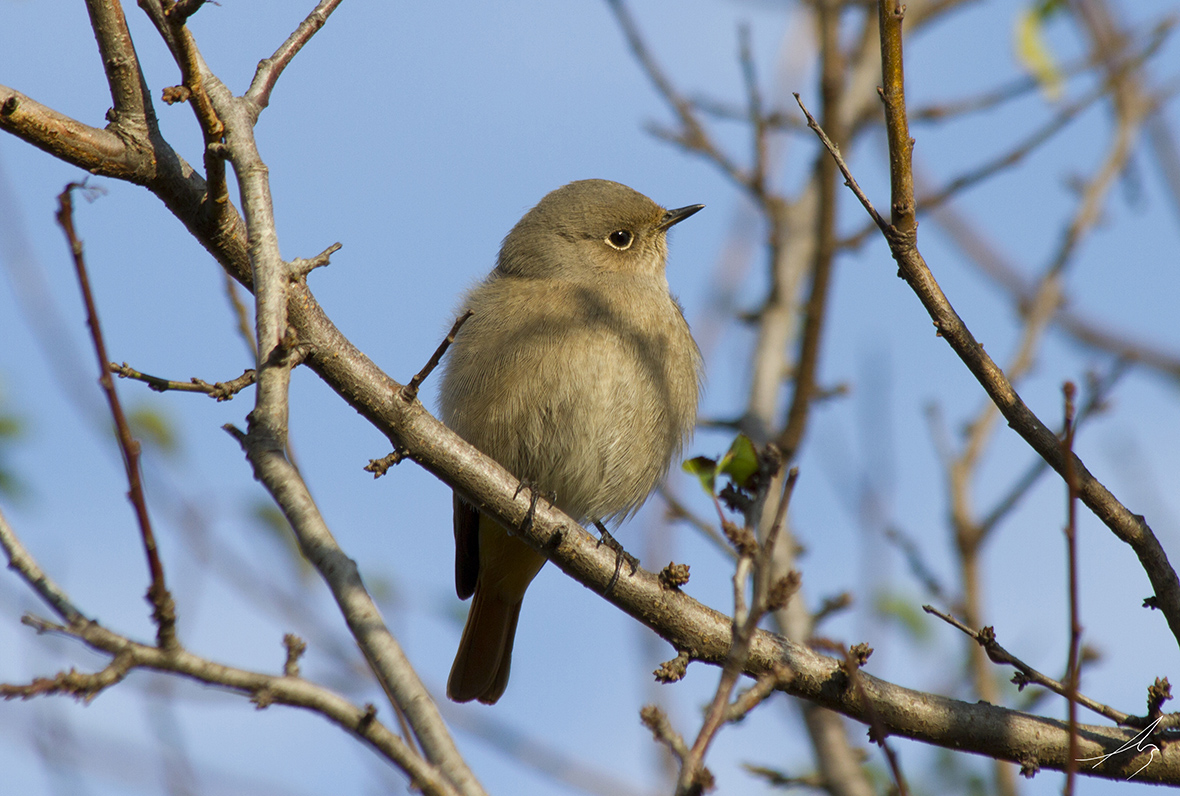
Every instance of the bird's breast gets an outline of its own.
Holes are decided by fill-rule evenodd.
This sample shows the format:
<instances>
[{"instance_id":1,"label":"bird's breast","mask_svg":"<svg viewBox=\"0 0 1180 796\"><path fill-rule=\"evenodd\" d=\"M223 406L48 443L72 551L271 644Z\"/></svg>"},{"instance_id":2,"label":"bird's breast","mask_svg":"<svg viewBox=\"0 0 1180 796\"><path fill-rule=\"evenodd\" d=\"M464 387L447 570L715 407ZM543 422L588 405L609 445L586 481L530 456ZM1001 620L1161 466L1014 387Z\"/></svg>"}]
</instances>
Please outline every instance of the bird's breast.
<instances>
[{"instance_id":1,"label":"bird's breast","mask_svg":"<svg viewBox=\"0 0 1180 796\"><path fill-rule=\"evenodd\" d=\"M567 283L515 285L526 289L474 291L468 299L475 315L465 324L452 349L442 387L444 420L459 434L520 477L556 494L558 505L580 520L603 519L632 512L652 490L692 427L696 413L699 354L675 302L663 288L632 284Z\"/></svg>"}]
</instances>

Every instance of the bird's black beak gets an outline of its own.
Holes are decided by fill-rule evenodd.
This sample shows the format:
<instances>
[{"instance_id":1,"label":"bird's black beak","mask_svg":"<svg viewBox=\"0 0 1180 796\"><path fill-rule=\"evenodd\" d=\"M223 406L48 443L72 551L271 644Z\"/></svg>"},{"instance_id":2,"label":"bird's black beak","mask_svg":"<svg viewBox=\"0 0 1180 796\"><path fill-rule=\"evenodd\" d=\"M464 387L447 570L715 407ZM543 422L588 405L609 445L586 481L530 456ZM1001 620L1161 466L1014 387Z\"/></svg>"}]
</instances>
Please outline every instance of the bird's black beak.
<instances>
[{"instance_id":1,"label":"bird's black beak","mask_svg":"<svg viewBox=\"0 0 1180 796\"><path fill-rule=\"evenodd\" d=\"M696 204L666 211L666 212L656 227L658 231L665 231L674 225L686 219L699 211L706 206L702 204Z\"/></svg>"}]
</instances>

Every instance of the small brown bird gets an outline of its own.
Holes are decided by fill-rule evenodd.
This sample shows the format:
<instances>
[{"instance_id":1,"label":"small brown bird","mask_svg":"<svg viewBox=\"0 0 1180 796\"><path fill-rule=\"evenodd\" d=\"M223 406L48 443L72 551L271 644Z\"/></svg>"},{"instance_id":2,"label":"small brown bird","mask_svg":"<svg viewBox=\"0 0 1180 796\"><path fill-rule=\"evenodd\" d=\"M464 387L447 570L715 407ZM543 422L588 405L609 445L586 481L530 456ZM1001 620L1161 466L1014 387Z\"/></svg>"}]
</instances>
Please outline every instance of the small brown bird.
<instances>
[{"instance_id":1,"label":"small brown bird","mask_svg":"<svg viewBox=\"0 0 1180 796\"><path fill-rule=\"evenodd\" d=\"M642 505L694 429L702 361L678 302L670 295L665 273L667 229L702 209L702 204L667 210L629 187L602 179L573 182L548 194L520 220L504 240L495 270L465 297L460 311L473 310L450 349L441 386L441 413L446 425L543 495L554 494L556 506L580 522L619 519L634 513ZM460 598L474 597L446 689L451 700L496 703L506 688L515 633L525 590L546 559L502 526L455 495L456 589Z\"/></svg>"}]
</instances>

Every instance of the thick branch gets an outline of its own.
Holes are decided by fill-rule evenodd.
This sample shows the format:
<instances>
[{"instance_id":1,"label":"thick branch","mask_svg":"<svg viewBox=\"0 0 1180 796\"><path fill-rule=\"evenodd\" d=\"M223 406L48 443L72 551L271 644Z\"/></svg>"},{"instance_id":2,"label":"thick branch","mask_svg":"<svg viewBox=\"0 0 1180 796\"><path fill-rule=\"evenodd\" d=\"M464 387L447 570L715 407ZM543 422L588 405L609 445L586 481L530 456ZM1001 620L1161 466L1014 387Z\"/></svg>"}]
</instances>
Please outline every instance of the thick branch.
<instances>
[{"instance_id":1,"label":"thick branch","mask_svg":"<svg viewBox=\"0 0 1180 796\"><path fill-rule=\"evenodd\" d=\"M95 173L136 182L143 182L144 164L141 153L128 147L125 140L111 131L92 127L54 110L9 87L0 85L0 128L59 159Z\"/></svg>"},{"instance_id":2,"label":"thick branch","mask_svg":"<svg viewBox=\"0 0 1180 796\"><path fill-rule=\"evenodd\" d=\"M399 645L386 626L377 607L362 582L356 563L345 554L332 535L302 479L281 451L266 448L261 440L230 430L245 448L255 470L255 476L269 491L290 523L303 553L323 576L360 648L394 704L403 710L427 756L462 793L483 794L482 790L462 761L431 698Z\"/></svg>"},{"instance_id":3,"label":"thick branch","mask_svg":"<svg viewBox=\"0 0 1180 796\"><path fill-rule=\"evenodd\" d=\"M453 486L467 499L509 527L519 528L520 538L548 556L563 571L643 623L679 649L691 650L695 659L721 665L731 649L731 619L678 592L663 587L657 575L641 569L633 576L620 578L609 594L605 594L615 571L615 555L566 516L542 501L533 508L531 525L523 524L530 513L530 496L519 493L517 479L429 415L419 402L389 401L402 387L387 377L329 323L304 286L298 286L289 305L291 322L303 339L315 341L314 353L307 361L339 394L407 450L412 458ZM889 732L941 745L1022 761L1026 750L1044 767L1064 767L1068 737L1063 723L983 704L969 704L902 688L863 675L867 694ZM745 673L757 677L784 663L799 675L782 690L863 721L868 717L858 697L848 691L840 663L762 630L754 638ZM1083 755L1102 754L1091 750L1116 748L1128 737L1120 729L1082 727ZM1161 781L1180 781L1179 749L1152 763L1147 772ZM1137 768L1129 761L1112 758L1096 771L1101 776L1126 776Z\"/></svg>"},{"instance_id":4,"label":"thick branch","mask_svg":"<svg viewBox=\"0 0 1180 796\"><path fill-rule=\"evenodd\" d=\"M109 86L114 107L111 120L114 127L134 131L135 135L145 137L156 132L157 124L150 97L121 5L110 0L87 0L86 4Z\"/></svg>"}]
</instances>

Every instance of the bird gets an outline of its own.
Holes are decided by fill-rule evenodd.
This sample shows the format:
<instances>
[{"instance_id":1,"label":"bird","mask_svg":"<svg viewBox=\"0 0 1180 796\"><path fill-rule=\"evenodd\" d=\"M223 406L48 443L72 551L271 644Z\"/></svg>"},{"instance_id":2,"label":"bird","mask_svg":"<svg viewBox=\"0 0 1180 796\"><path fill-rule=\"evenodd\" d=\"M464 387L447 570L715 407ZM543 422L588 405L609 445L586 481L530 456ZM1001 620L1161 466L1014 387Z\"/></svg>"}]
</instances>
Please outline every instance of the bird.
<instances>
[{"instance_id":1,"label":"bird","mask_svg":"<svg viewBox=\"0 0 1180 796\"><path fill-rule=\"evenodd\" d=\"M471 312L447 352L440 388L440 415L447 426L581 524L619 521L637 512L692 435L702 381L702 359L678 301L671 295L665 272L668 229L704 208L698 204L669 210L617 181L591 179L572 182L551 192L523 216L503 240L494 270L462 298L459 313ZM495 704L507 687L515 634L525 591L547 559L456 492L453 498L456 591L460 599L473 598L447 685L449 699Z\"/></svg>"}]
</instances>

